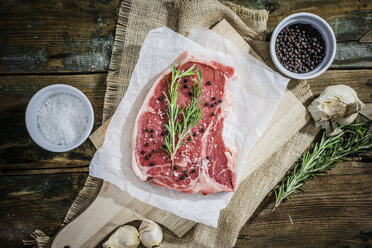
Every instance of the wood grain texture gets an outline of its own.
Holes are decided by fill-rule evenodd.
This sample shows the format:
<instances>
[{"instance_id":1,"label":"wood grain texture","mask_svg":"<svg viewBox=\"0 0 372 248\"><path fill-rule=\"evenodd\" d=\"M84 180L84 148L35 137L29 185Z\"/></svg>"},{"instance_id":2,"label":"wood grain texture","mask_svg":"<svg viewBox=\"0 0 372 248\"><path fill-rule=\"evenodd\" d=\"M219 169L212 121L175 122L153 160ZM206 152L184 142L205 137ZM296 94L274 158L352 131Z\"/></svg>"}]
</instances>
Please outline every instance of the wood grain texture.
<instances>
[{"instance_id":1,"label":"wood grain texture","mask_svg":"<svg viewBox=\"0 0 372 248\"><path fill-rule=\"evenodd\" d=\"M312 91L314 95L318 95L322 92L324 88L331 85L344 84L349 86L353 88L357 93L359 98L365 103L372 103L372 70L329 70L324 73L318 77L314 79L308 80Z\"/></svg>"},{"instance_id":2,"label":"wood grain texture","mask_svg":"<svg viewBox=\"0 0 372 248\"><path fill-rule=\"evenodd\" d=\"M107 71L114 39L114 32L117 19L120 0L75 1L71 0L47 1L10 0L3 1L0 7L1 20L0 25L0 72L45 72L68 71Z\"/></svg>"},{"instance_id":3,"label":"wood grain texture","mask_svg":"<svg viewBox=\"0 0 372 248\"><path fill-rule=\"evenodd\" d=\"M88 140L81 146L69 152L63 153L52 153L45 150L36 145L31 139L26 129L24 120L25 112L28 103L32 96L40 89L48 85L60 83L71 85L79 89L86 94L88 98L92 103L95 115L95 122L94 129L100 125L102 117L103 99L105 92L105 83L106 74L95 73L97 74L79 75L61 75L57 76L49 75L40 76L36 75L28 75L0 76L0 170L33 169L79 167L88 166L89 162L95 151L94 147Z\"/></svg>"},{"instance_id":4,"label":"wood grain texture","mask_svg":"<svg viewBox=\"0 0 372 248\"><path fill-rule=\"evenodd\" d=\"M290 0L272 0L268 1L242 0L233 0L231 1L240 5L255 9L265 9L269 11L269 15L267 32L267 40L269 40L272 32L280 21L287 16L299 12L310 12L320 16L329 23L335 34L337 42L337 48L335 58L331 68L336 69L363 68L372 68L372 43L360 43L359 40L372 28L372 20L370 17L372 9L372 1L368 0L350 0L346 1L338 0L327 1L319 0L294 1Z\"/></svg>"},{"instance_id":5,"label":"wood grain texture","mask_svg":"<svg viewBox=\"0 0 372 248\"><path fill-rule=\"evenodd\" d=\"M72 72L107 71L114 39L114 34L120 0L103 0L81 1L64 0L52 1L31 1L23 0L13 1L9 0L0 5L0 13L2 17L0 24L0 73L14 73L19 72L24 73L47 72ZM338 43L337 53L332 68L371 68L372 43L358 43L359 39L368 32L372 24L369 15L372 9L371 1L365 0L354 0L346 1L334 0L330 1L314 0L302 1L280 0L265 1L243 0L233 0L237 3L255 9L266 9L271 12L268 22L268 39L271 32L278 22L290 14L302 11L315 13L327 20L335 32Z\"/></svg>"},{"instance_id":6,"label":"wood grain texture","mask_svg":"<svg viewBox=\"0 0 372 248\"><path fill-rule=\"evenodd\" d=\"M54 239L51 248L57 248L67 246L74 248L87 248L94 247L98 244L110 233L119 226L135 220L140 220L138 216L147 218L153 220L169 229L179 237L181 237L195 225L195 222L184 219L168 212L143 203L138 200L116 186L105 181L97 197L85 211L61 230ZM79 231L84 228L84 233ZM136 215L132 214L134 210Z\"/></svg>"},{"instance_id":7,"label":"wood grain texture","mask_svg":"<svg viewBox=\"0 0 372 248\"><path fill-rule=\"evenodd\" d=\"M338 0L327 1L319 0L305 0L301 1L283 0L265 0L261 1L249 0L230 0L230 1L249 8L258 9L266 9L270 13L268 21L267 33L270 34L281 20L288 15L299 12L310 12L320 16L328 22L334 31L338 42L358 40L366 34L371 29L372 21L370 17L372 6L372 2L368 0L350 0L346 1Z\"/></svg>"},{"instance_id":8,"label":"wood grain texture","mask_svg":"<svg viewBox=\"0 0 372 248\"><path fill-rule=\"evenodd\" d=\"M268 196L256 213L255 217L248 221L241 231L235 247L360 247L370 247L372 243L372 163L348 162L336 163L335 168L314 180L307 181L306 185L310 189L299 193L290 200L283 203L272 213L274 195Z\"/></svg>"},{"instance_id":9,"label":"wood grain texture","mask_svg":"<svg viewBox=\"0 0 372 248\"><path fill-rule=\"evenodd\" d=\"M84 184L87 173L68 173L64 174L38 175L25 175L0 177L0 200L1 204L0 211L0 247L23 247L22 243L22 239L29 239L29 235L36 229L41 229L48 235L53 235L59 228L64 217L72 202Z\"/></svg>"}]
</instances>

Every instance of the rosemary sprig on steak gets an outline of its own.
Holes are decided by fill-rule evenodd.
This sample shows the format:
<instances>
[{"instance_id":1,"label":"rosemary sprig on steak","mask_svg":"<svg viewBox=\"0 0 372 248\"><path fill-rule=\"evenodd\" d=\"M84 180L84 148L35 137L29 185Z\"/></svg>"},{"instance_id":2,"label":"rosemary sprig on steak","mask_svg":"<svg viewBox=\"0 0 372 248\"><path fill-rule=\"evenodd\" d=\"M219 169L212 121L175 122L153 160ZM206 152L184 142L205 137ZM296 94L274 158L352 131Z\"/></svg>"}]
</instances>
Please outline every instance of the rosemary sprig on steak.
<instances>
[{"instance_id":1,"label":"rosemary sprig on steak","mask_svg":"<svg viewBox=\"0 0 372 248\"><path fill-rule=\"evenodd\" d=\"M173 169L173 163L177 150L184 144L188 142L187 138L191 135L190 130L197 125L203 116L203 111L201 107L201 94L202 74L201 69L198 74L195 69L195 64L181 74L181 63L178 69L172 64L172 79L170 83L166 78L168 85L168 94L163 92L168 104L168 108L166 111L168 118L168 123L164 124L164 126L169 134L164 140L165 147L163 149L170 156L172 163L172 171ZM183 77L198 75L198 80L194 79L195 84L193 90L192 98L188 104L182 108L177 102L179 95L178 89L180 86L180 82Z\"/></svg>"},{"instance_id":2,"label":"rosemary sprig on steak","mask_svg":"<svg viewBox=\"0 0 372 248\"><path fill-rule=\"evenodd\" d=\"M334 167L334 163L344 160L346 156L353 155L357 155L364 152L368 149L372 148L372 133L367 132L371 124L370 122L357 122L359 123L350 124L346 126L340 126L342 132L336 136L326 137L324 132L320 141L315 144L314 148L301 156L288 176L287 175L275 190L275 203L274 210L285 199L289 197L298 190L305 189L304 182L306 180L314 177Z\"/></svg>"}]
</instances>

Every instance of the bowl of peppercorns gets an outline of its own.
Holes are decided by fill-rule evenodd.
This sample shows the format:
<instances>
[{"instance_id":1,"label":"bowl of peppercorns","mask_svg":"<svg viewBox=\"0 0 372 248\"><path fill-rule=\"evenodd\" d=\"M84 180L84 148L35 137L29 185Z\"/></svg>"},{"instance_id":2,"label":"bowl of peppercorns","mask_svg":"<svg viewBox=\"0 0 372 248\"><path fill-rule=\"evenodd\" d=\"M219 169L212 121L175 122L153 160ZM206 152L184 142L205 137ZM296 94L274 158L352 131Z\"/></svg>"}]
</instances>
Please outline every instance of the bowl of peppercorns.
<instances>
[{"instance_id":1,"label":"bowl of peppercorns","mask_svg":"<svg viewBox=\"0 0 372 248\"><path fill-rule=\"evenodd\" d=\"M278 24L272 34L270 42L270 54L273 62L280 72L289 77L297 79L307 79L314 78L326 71L333 61L336 51L336 39L333 31L327 22L320 17L310 13L297 13L287 17Z\"/></svg>"}]
</instances>

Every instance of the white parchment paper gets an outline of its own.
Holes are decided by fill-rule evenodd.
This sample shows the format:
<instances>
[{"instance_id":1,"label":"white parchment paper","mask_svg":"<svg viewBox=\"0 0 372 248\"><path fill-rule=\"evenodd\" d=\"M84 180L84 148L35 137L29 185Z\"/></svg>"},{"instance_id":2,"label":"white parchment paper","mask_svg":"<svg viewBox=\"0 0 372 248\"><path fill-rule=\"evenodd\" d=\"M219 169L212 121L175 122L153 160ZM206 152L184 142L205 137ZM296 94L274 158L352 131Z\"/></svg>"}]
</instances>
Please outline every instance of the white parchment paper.
<instances>
[{"instance_id":1,"label":"white parchment paper","mask_svg":"<svg viewBox=\"0 0 372 248\"><path fill-rule=\"evenodd\" d=\"M199 27L193 28L188 39L165 27L162 27L149 32L142 46L137 64L133 72L130 84L113 117L106 132L104 144L96 153L90 164L90 175L109 181L139 200L146 203L173 213L181 217L215 227L217 226L220 210L226 207L234 193L218 193L206 195L196 194L185 194L141 181L132 171L130 150L132 133L135 118L142 104L147 92L156 79L157 75L170 65L185 49L198 56L205 57L223 64L234 67L238 78L228 86L227 91L232 97L232 107L224 123L223 138L227 146L233 146L237 151L236 166L238 178L240 169L244 166L248 152L263 133L270 121L284 93L289 80L281 76L218 34L210 30Z\"/></svg>"}]
</instances>

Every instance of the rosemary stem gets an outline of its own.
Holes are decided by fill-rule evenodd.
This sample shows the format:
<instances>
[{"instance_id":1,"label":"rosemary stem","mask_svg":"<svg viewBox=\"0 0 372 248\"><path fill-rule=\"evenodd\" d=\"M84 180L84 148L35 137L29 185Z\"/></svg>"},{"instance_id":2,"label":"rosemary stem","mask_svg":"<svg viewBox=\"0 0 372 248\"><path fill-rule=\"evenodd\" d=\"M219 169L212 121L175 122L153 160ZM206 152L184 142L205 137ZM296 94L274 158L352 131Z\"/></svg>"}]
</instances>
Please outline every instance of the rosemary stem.
<instances>
[{"instance_id":1,"label":"rosemary stem","mask_svg":"<svg viewBox=\"0 0 372 248\"><path fill-rule=\"evenodd\" d=\"M339 135L331 137L326 137L324 133L323 134L321 140L314 145L312 151L308 151L296 162L292 171L288 174L274 191L276 197L274 209L285 199L289 197L299 189L306 188L303 184L304 181L321 173L332 168L334 163L341 161L350 155L360 154L368 149L372 148L372 134L367 132L371 124L370 122L359 122L349 125L340 127L342 131Z\"/></svg>"},{"instance_id":2,"label":"rosemary stem","mask_svg":"<svg viewBox=\"0 0 372 248\"><path fill-rule=\"evenodd\" d=\"M183 144L187 142L185 139L193 127L197 125L203 116L203 111L201 107L201 88L202 78L201 69L198 74L195 70L195 64L185 71L181 73L181 62L177 70L173 64L172 67L172 76L171 83L168 82L168 93L163 92L168 103L168 109L166 113L168 117L168 123L164 124L165 127L169 134L164 140L165 148L162 149L169 154L171 160L172 171L173 169L175 156L177 151ZM180 82L183 77L193 76L198 75L198 80L193 79L195 83L193 96L189 103L181 109L181 106L177 102L179 96L178 89L180 86ZM180 120L179 116L183 116L182 121Z\"/></svg>"}]
</instances>

